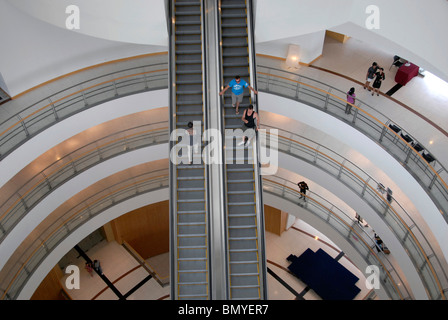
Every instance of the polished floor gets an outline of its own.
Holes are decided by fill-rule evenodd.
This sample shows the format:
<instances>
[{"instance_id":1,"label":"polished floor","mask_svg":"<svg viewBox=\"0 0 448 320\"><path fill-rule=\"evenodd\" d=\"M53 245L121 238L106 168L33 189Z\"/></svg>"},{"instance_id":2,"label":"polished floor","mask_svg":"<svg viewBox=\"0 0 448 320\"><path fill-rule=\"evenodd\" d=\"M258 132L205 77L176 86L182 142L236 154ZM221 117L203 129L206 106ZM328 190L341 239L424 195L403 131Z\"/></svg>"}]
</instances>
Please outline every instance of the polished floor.
<instances>
[{"instance_id":1,"label":"polished floor","mask_svg":"<svg viewBox=\"0 0 448 320\"><path fill-rule=\"evenodd\" d=\"M315 251L321 248L335 259L341 252L339 248L322 234L302 221L297 219L290 228L279 236L270 232L266 233L267 266L281 281L268 274L268 299L273 300L295 300L297 295L303 300L322 300L313 290L304 290L308 287L287 269L290 263L286 258L291 254L298 256L309 248ZM104 274L123 295L125 295L147 277L148 273L139 264L123 247L114 241L108 242L104 240L88 251L89 258L100 260ZM96 273L90 275L84 268L85 259L80 257L72 262L80 268L80 289L66 290L73 300L118 300L118 297ZM162 300L169 299L170 289L169 285L163 287L153 278L147 281L126 298L129 300ZM360 279L356 284L361 290L354 300L364 300L371 291L365 287L366 276L344 255L338 261ZM169 267L169 257L167 253L145 260L162 277L167 276L166 271ZM282 282L286 283L293 291L287 288ZM60 280L65 283L66 277Z\"/></svg>"},{"instance_id":2,"label":"polished floor","mask_svg":"<svg viewBox=\"0 0 448 320\"><path fill-rule=\"evenodd\" d=\"M429 73L415 78L392 95L392 99L383 94L394 86L395 66L389 70L394 53L379 49L373 44L367 44L355 39L349 39L344 45L327 36L322 56L309 67L301 67L293 72L309 76L345 91L355 86L358 98L373 106L391 118L396 119L404 127L413 129L412 135L431 148L432 152L443 161L448 158L448 136L442 131L448 120L448 84ZM315 250L321 248L335 258L340 250L329 239L300 220L296 220L293 226L279 236L270 233L266 233L268 267L306 300L314 300L321 299L311 290L305 291L306 285L287 271L288 262L285 258L290 254L299 255L308 248ZM117 243L104 241L90 251L89 255L101 260L104 272L107 276L122 293L126 293L149 274L142 268L138 268L138 263ZM81 289L69 292L73 299L94 299L101 300L118 298L97 275L92 276L82 269ZM366 70L374 60L385 68L386 78L381 89L382 95L374 97L359 84L364 81ZM145 299L169 299L169 287L162 287L152 278L127 298L136 300ZM268 274L268 287L269 299L278 299L287 300L296 298L294 294L272 276ZM362 272L349 261L350 257L343 256L339 261L361 279L357 284L361 291L356 300L365 299L369 293L364 284L365 278ZM283 61L261 57L258 61L278 68L287 69ZM158 261L148 261L160 266L160 270L166 270L168 265L168 254L152 258ZM79 265L83 266L84 262L80 258Z\"/></svg>"}]
</instances>

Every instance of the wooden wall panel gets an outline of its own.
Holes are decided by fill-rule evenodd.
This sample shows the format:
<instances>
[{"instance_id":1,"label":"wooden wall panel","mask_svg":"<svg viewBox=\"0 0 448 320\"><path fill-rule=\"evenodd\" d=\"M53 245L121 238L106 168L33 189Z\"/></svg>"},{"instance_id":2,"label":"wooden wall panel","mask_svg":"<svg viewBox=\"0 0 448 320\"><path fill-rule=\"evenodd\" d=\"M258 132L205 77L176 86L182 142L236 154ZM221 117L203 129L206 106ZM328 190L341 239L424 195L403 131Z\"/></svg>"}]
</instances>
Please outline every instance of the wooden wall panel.
<instances>
[{"instance_id":1,"label":"wooden wall panel","mask_svg":"<svg viewBox=\"0 0 448 320\"><path fill-rule=\"evenodd\" d=\"M343 34L342 34L335 32L327 30L326 31L326 35L342 43L345 43L350 37Z\"/></svg>"},{"instance_id":2,"label":"wooden wall panel","mask_svg":"<svg viewBox=\"0 0 448 320\"><path fill-rule=\"evenodd\" d=\"M169 201L165 201L147 206L130 212L118 218L111 222L111 229L114 231L115 239L119 244L124 240L130 244L144 259L170 251L169 250Z\"/></svg>"},{"instance_id":3,"label":"wooden wall panel","mask_svg":"<svg viewBox=\"0 0 448 320\"><path fill-rule=\"evenodd\" d=\"M281 211L281 210L266 205L264 206L265 222L265 230L273 233L279 235L286 229L287 213Z\"/></svg>"},{"instance_id":4,"label":"wooden wall panel","mask_svg":"<svg viewBox=\"0 0 448 320\"><path fill-rule=\"evenodd\" d=\"M60 268L57 264L48 274L45 278L41 283L32 296L30 300L65 300L62 294L61 295L62 290L62 286L60 280L63 275Z\"/></svg>"}]
</instances>

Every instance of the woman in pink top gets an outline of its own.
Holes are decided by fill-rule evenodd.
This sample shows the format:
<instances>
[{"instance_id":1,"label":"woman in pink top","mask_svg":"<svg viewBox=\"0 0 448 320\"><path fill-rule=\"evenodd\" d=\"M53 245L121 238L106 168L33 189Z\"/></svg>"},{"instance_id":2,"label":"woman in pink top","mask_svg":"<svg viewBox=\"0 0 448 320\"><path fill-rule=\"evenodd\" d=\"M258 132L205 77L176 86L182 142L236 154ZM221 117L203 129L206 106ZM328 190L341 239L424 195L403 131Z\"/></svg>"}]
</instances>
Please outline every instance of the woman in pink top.
<instances>
[{"instance_id":1,"label":"woman in pink top","mask_svg":"<svg viewBox=\"0 0 448 320\"><path fill-rule=\"evenodd\" d=\"M345 113L347 114L351 114L351 110L352 106L355 102L355 100L356 96L354 92L355 92L355 88L352 87L347 93L347 102L348 102L346 106Z\"/></svg>"}]
</instances>

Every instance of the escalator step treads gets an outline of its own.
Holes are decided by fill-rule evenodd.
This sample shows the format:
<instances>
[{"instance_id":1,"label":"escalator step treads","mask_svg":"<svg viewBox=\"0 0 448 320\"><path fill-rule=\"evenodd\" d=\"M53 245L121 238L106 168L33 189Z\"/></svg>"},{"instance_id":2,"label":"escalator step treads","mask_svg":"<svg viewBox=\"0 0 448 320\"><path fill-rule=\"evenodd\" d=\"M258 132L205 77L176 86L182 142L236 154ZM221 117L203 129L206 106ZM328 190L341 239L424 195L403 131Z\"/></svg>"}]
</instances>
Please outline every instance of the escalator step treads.
<instances>
[{"instance_id":1,"label":"escalator step treads","mask_svg":"<svg viewBox=\"0 0 448 320\"><path fill-rule=\"evenodd\" d=\"M178 116L182 116L195 115L201 115L203 114L202 110L200 111L179 111L175 114Z\"/></svg>"},{"instance_id":2,"label":"escalator step treads","mask_svg":"<svg viewBox=\"0 0 448 320\"><path fill-rule=\"evenodd\" d=\"M176 45L182 44L193 45L193 44L198 45L202 44L201 40L200 39L198 40L176 40Z\"/></svg>"},{"instance_id":3,"label":"escalator step treads","mask_svg":"<svg viewBox=\"0 0 448 320\"><path fill-rule=\"evenodd\" d=\"M221 4L221 8L228 9L235 9L237 8L246 9L246 4L244 3L242 4Z\"/></svg>"},{"instance_id":4,"label":"escalator step treads","mask_svg":"<svg viewBox=\"0 0 448 320\"><path fill-rule=\"evenodd\" d=\"M243 229L256 228L256 226L254 225L245 225L241 226L228 226L229 228L234 229Z\"/></svg>"},{"instance_id":5,"label":"escalator step treads","mask_svg":"<svg viewBox=\"0 0 448 320\"><path fill-rule=\"evenodd\" d=\"M177 260L182 261L206 261L209 259L206 257L202 257L204 258L177 258Z\"/></svg>"},{"instance_id":6,"label":"escalator step treads","mask_svg":"<svg viewBox=\"0 0 448 320\"><path fill-rule=\"evenodd\" d=\"M201 105L203 104L202 100L197 100L195 101L177 101L176 104L179 105Z\"/></svg>"},{"instance_id":7,"label":"escalator step treads","mask_svg":"<svg viewBox=\"0 0 448 320\"><path fill-rule=\"evenodd\" d=\"M226 28L243 28L247 27L247 23L224 23L221 25L223 29Z\"/></svg>"},{"instance_id":8,"label":"escalator step treads","mask_svg":"<svg viewBox=\"0 0 448 320\"><path fill-rule=\"evenodd\" d=\"M177 188L177 191L180 192L192 192L201 191L205 191L205 188ZM239 191L234 191L237 192ZM253 192L252 190L251 192Z\"/></svg>"},{"instance_id":9,"label":"escalator step treads","mask_svg":"<svg viewBox=\"0 0 448 320\"><path fill-rule=\"evenodd\" d=\"M249 54L247 53L237 53L231 52L233 53L223 53L223 56L224 58L229 57L248 57Z\"/></svg>"},{"instance_id":10,"label":"escalator step treads","mask_svg":"<svg viewBox=\"0 0 448 320\"><path fill-rule=\"evenodd\" d=\"M250 241L257 240L257 237L230 237L229 240L232 241L247 241L252 240Z\"/></svg>"},{"instance_id":11,"label":"escalator step treads","mask_svg":"<svg viewBox=\"0 0 448 320\"><path fill-rule=\"evenodd\" d=\"M249 67L249 64L247 63L235 62L231 62L233 63L224 63L223 66L226 67Z\"/></svg>"},{"instance_id":12,"label":"escalator step treads","mask_svg":"<svg viewBox=\"0 0 448 320\"><path fill-rule=\"evenodd\" d=\"M257 248L253 248L251 249L229 249L229 252L255 252L259 250Z\"/></svg>"},{"instance_id":13,"label":"escalator step treads","mask_svg":"<svg viewBox=\"0 0 448 320\"><path fill-rule=\"evenodd\" d=\"M195 74L202 74L202 70L178 70L177 69L176 74L182 75Z\"/></svg>"},{"instance_id":14,"label":"escalator step treads","mask_svg":"<svg viewBox=\"0 0 448 320\"><path fill-rule=\"evenodd\" d=\"M204 225L207 223L205 222L178 222L177 225L182 226L200 225Z\"/></svg>"},{"instance_id":15,"label":"escalator step treads","mask_svg":"<svg viewBox=\"0 0 448 320\"><path fill-rule=\"evenodd\" d=\"M224 38L233 38L242 37L247 38L248 36L247 32L238 32L232 33L228 32L230 33L223 33L222 36Z\"/></svg>"},{"instance_id":16,"label":"escalator step treads","mask_svg":"<svg viewBox=\"0 0 448 320\"><path fill-rule=\"evenodd\" d=\"M234 73L226 72L228 73L224 72L224 77L235 77L235 74ZM251 74L248 72L246 73L239 73L240 77L247 77Z\"/></svg>"},{"instance_id":17,"label":"escalator step treads","mask_svg":"<svg viewBox=\"0 0 448 320\"><path fill-rule=\"evenodd\" d=\"M205 210L184 210L182 211L177 211L177 214L205 214Z\"/></svg>"},{"instance_id":18,"label":"escalator step treads","mask_svg":"<svg viewBox=\"0 0 448 320\"><path fill-rule=\"evenodd\" d=\"M197 176L192 177L177 177L177 180L202 180L206 179L202 176Z\"/></svg>"},{"instance_id":19,"label":"escalator step treads","mask_svg":"<svg viewBox=\"0 0 448 320\"><path fill-rule=\"evenodd\" d=\"M228 43L223 42L222 46L225 47L247 47L248 45L248 43L246 42Z\"/></svg>"},{"instance_id":20,"label":"escalator step treads","mask_svg":"<svg viewBox=\"0 0 448 320\"><path fill-rule=\"evenodd\" d=\"M179 91L179 90L175 93L178 95L187 95L202 94L202 90L195 90L183 91Z\"/></svg>"},{"instance_id":21,"label":"escalator step treads","mask_svg":"<svg viewBox=\"0 0 448 320\"><path fill-rule=\"evenodd\" d=\"M202 281L200 282L178 282L178 285L186 285L184 286L189 285L207 285L208 283L209 282Z\"/></svg>"},{"instance_id":22,"label":"escalator step treads","mask_svg":"<svg viewBox=\"0 0 448 320\"><path fill-rule=\"evenodd\" d=\"M247 14L245 13L222 13L221 16L221 18L247 18Z\"/></svg>"},{"instance_id":23,"label":"escalator step treads","mask_svg":"<svg viewBox=\"0 0 448 320\"><path fill-rule=\"evenodd\" d=\"M253 261L230 261L230 264L258 264L259 262L255 260L251 260Z\"/></svg>"},{"instance_id":24,"label":"escalator step treads","mask_svg":"<svg viewBox=\"0 0 448 320\"><path fill-rule=\"evenodd\" d=\"M257 273L232 273L229 275L238 277L241 276L259 276L259 274Z\"/></svg>"},{"instance_id":25,"label":"escalator step treads","mask_svg":"<svg viewBox=\"0 0 448 320\"><path fill-rule=\"evenodd\" d=\"M250 183L254 182L254 179L246 179L242 180L228 180L227 183Z\"/></svg>"},{"instance_id":26,"label":"escalator step treads","mask_svg":"<svg viewBox=\"0 0 448 320\"><path fill-rule=\"evenodd\" d=\"M177 21L176 20L175 25L201 25L201 21Z\"/></svg>"},{"instance_id":27,"label":"escalator step treads","mask_svg":"<svg viewBox=\"0 0 448 320\"><path fill-rule=\"evenodd\" d=\"M188 6L199 5L197 6L201 5L201 2L200 1L190 1L186 2L177 2L176 1L175 6Z\"/></svg>"},{"instance_id":28,"label":"escalator step treads","mask_svg":"<svg viewBox=\"0 0 448 320\"><path fill-rule=\"evenodd\" d=\"M197 15L201 15L201 12L198 10L194 11L177 11L175 12L175 16L186 16Z\"/></svg>"},{"instance_id":29,"label":"escalator step treads","mask_svg":"<svg viewBox=\"0 0 448 320\"><path fill-rule=\"evenodd\" d=\"M204 234L178 234L177 237L182 238L190 238L197 237L195 238L200 237L205 237L208 235Z\"/></svg>"},{"instance_id":30,"label":"escalator step treads","mask_svg":"<svg viewBox=\"0 0 448 320\"><path fill-rule=\"evenodd\" d=\"M249 194L253 194L256 192L253 190L248 190L246 191L227 191L228 196L229 195L232 195L237 194L235 195Z\"/></svg>"},{"instance_id":31,"label":"escalator step treads","mask_svg":"<svg viewBox=\"0 0 448 320\"><path fill-rule=\"evenodd\" d=\"M184 60L180 61L178 60L177 59L176 64L180 65L193 64L202 64L202 60L198 59L196 60Z\"/></svg>"},{"instance_id":32,"label":"escalator step treads","mask_svg":"<svg viewBox=\"0 0 448 320\"><path fill-rule=\"evenodd\" d=\"M187 55L202 54L202 50L176 50L176 54L179 55Z\"/></svg>"},{"instance_id":33,"label":"escalator step treads","mask_svg":"<svg viewBox=\"0 0 448 320\"><path fill-rule=\"evenodd\" d=\"M229 202L228 205L231 206L236 206L255 205L255 202Z\"/></svg>"},{"instance_id":34,"label":"escalator step treads","mask_svg":"<svg viewBox=\"0 0 448 320\"><path fill-rule=\"evenodd\" d=\"M209 271L205 269L197 269L195 270L178 270L179 273L205 273Z\"/></svg>"},{"instance_id":35,"label":"escalator step treads","mask_svg":"<svg viewBox=\"0 0 448 320\"><path fill-rule=\"evenodd\" d=\"M227 215L231 218L249 217L254 217L257 215L254 213L234 213L230 214L230 213Z\"/></svg>"},{"instance_id":36,"label":"escalator step treads","mask_svg":"<svg viewBox=\"0 0 448 320\"><path fill-rule=\"evenodd\" d=\"M257 285L231 285L230 287L235 289L244 288L258 288L261 286Z\"/></svg>"},{"instance_id":37,"label":"escalator step treads","mask_svg":"<svg viewBox=\"0 0 448 320\"><path fill-rule=\"evenodd\" d=\"M182 203L192 203L201 202L205 202L205 199L178 199L177 202Z\"/></svg>"}]
</instances>

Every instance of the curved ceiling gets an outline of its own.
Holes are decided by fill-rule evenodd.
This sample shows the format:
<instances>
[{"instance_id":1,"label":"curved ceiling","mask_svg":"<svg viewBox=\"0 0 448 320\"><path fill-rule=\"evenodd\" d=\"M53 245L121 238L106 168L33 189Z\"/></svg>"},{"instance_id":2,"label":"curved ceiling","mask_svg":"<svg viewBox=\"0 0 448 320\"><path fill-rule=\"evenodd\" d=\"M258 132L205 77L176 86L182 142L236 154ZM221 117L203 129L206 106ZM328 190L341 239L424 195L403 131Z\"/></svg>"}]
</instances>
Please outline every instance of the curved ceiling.
<instances>
[{"instance_id":1,"label":"curved ceiling","mask_svg":"<svg viewBox=\"0 0 448 320\"><path fill-rule=\"evenodd\" d=\"M77 14L70 6L76 6L79 10L79 29L69 29L77 32L94 37L113 41L149 45L167 45L168 37L165 8L165 1L137 0L132 0L132 5L129 5L129 0L114 0L100 1L78 0L60 0L56 1L50 0L6 0L11 4L22 11L33 17L51 24L60 28L67 29L67 21L72 22L73 15Z\"/></svg>"},{"instance_id":2,"label":"curved ceiling","mask_svg":"<svg viewBox=\"0 0 448 320\"><path fill-rule=\"evenodd\" d=\"M257 43L261 43L303 35L324 30L333 30L382 47L404 57L448 82L448 61L444 55L448 50L448 43L438 36L448 30L448 3L444 1L433 1L429 3L418 0L337 0L318 0L311 2L307 0L280 0L276 1L254 0L256 13L255 38ZM79 10L79 28L73 31L94 37L119 42L146 45L168 46L168 40L165 1L143 0L133 0L131 5L125 0L90 1L86 0L60 0L56 2L51 0L4 0L28 15L63 29L67 29L66 21L70 20L71 12L66 9L75 4ZM372 21L378 22L372 30Z\"/></svg>"}]
</instances>

